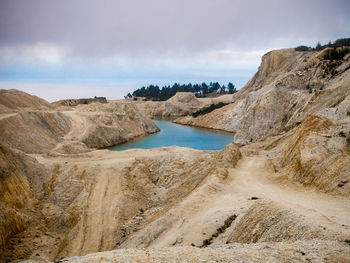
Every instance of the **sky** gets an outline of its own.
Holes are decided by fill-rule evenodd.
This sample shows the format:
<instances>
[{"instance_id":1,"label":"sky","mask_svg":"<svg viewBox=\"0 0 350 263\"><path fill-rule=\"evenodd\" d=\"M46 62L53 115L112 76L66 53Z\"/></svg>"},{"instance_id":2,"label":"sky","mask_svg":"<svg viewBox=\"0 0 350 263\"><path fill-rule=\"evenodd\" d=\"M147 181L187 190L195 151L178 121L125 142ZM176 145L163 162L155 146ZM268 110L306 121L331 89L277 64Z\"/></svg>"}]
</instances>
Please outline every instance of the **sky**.
<instances>
[{"instance_id":1,"label":"sky","mask_svg":"<svg viewBox=\"0 0 350 263\"><path fill-rule=\"evenodd\" d=\"M25 91L51 101L67 98L77 98L97 96L104 96L110 99L118 99L138 88L152 84L161 86L176 83L197 83L215 81L225 85L230 81L240 89L257 71L262 55L271 50L275 49L295 47L299 45L315 46L318 42L327 43L338 38L350 37L350 0L342 0L183 0L51 0L0 0L0 88L8 89L13 88Z\"/></svg>"}]
</instances>

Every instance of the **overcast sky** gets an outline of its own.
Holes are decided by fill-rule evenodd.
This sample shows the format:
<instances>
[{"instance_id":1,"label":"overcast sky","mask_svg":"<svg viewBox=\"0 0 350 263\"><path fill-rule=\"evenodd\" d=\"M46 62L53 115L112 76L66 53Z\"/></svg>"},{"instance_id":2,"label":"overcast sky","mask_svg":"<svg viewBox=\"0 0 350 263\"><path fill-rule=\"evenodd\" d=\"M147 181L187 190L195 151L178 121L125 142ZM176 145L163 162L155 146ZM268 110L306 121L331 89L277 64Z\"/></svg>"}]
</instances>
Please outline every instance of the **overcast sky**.
<instances>
[{"instance_id":1,"label":"overcast sky","mask_svg":"<svg viewBox=\"0 0 350 263\"><path fill-rule=\"evenodd\" d=\"M190 83L217 81L224 85L231 80L239 89L252 77L260 63L261 56L271 49L293 47L303 44L314 46L319 42L327 43L341 37L350 37L350 0L344 0L214 0L85 0L59 0L55 1L39 0L0 0L0 88L15 88L26 91L52 101L59 99L96 96L105 96L110 99L121 98L128 92L145 85L154 84Z\"/></svg>"}]
</instances>

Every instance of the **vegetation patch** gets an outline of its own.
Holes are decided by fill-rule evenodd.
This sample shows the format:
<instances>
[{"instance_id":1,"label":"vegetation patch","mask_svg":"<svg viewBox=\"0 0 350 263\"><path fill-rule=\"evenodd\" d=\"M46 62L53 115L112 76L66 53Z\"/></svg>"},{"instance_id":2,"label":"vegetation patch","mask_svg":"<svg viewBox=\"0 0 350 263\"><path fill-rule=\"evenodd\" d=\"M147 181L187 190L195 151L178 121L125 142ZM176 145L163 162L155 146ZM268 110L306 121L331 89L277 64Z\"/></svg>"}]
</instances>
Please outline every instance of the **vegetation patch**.
<instances>
[{"instance_id":1,"label":"vegetation patch","mask_svg":"<svg viewBox=\"0 0 350 263\"><path fill-rule=\"evenodd\" d=\"M209 113L216 109L223 107L229 104L230 103L226 103L220 102L217 104L212 104L209 106L199 110L192 113L192 116L195 117Z\"/></svg>"},{"instance_id":2,"label":"vegetation patch","mask_svg":"<svg viewBox=\"0 0 350 263\"><path fill-rule=\"evenodd\" d=\"M350 50L346 48L331 48L329 49L328 49L326 54L324 55L324 59L327 60L339 60L343 59L343 58L346 54L350 52Z\"/></svg>"},{"instance_id":3,"label":"vegetation patch","mask_svg":"<svg viewBox=\"0 0 350 263\"><path fill-rule=\"evenodd\" d=\"M346 47L350 46L350 38L341 38L343 39L338 39L333 42L333 44L330 40L328 44L322 45L319 41L316 46L317 47L310 47L303 45L296 47L295 50L298 51L304 52L305 51L320 51L328 47L331 48Z\"/></svg>"},{"instance_id":4,"label":"vegetation patch","mask_svg":"<svg viewBox=\"0 0 350 263\"><path fill-rule=\"evenodd\" d=\"M205 97L211 94L232 94L237 92L234 84L230 82L226 85L221 85L217 82L211 82L207 84L203 82L202 84L182 84L174 83L171 87L170 85L161 87L161 88L157 85L151 85L137 89L132 94L128 93L124 98L128 98L143 97L147 100L164 101L174 96L178 92L190 92L194 93L198 97Z\"/></svg>"},{"instance_id":5,"label":"vegetation patch","mask_svg":"<svg viewBox=\"0 0 350 263\"><path fill-rule=\"evenodd\" d=\"M259 198L254 196L249 199L250 200L258 200Z\"/></svg>"}]
</instances>

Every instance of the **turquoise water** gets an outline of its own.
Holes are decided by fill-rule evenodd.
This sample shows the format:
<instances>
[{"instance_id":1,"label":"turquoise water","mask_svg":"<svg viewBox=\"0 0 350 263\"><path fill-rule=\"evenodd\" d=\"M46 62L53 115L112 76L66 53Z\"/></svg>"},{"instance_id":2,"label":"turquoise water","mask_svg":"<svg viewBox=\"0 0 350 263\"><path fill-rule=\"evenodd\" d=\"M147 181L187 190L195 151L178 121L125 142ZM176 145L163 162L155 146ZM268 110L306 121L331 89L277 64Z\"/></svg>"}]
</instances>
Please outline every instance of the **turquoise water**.
<instances>
[{"instance_id":1,"label":"turquoise water","mask_svg":"<svg viewBox=\"0 0 350 263\"><path fill-rule=\"evenodd\" d=\"M203 150L219 150L224 148L228 144L232 142L233 134L226 132L195 128L192 127L175 124L168 120L156 120L155 122L161 131L152 135L134 140L111 148L111 150L117 150L117 151L135 148L141 148L148 149L160 147L175 146L186 147Z\"/></svg>"}]
</instances>

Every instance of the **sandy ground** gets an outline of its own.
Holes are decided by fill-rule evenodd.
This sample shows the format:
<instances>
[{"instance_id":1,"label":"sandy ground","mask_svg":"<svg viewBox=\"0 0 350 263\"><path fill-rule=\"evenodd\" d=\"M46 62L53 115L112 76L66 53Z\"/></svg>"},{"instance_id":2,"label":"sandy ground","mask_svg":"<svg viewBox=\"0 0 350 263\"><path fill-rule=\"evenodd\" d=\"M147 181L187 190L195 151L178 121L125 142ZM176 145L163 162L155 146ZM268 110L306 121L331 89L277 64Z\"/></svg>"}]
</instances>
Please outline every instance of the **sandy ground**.
<instances>
[{"instance_id":1,"label":"sandy ground","mask_svg":"<svg viewBox=\"0 0 350 263\"><path fill-rule=\"evenodd\" d=\"M265 156L245 156L238 162L236 167L228 169L228 173L223 170L218 169L204 179L193 191L165 213L132 235L115 251L97 253L81 257L75 257L65 260L73 262L122 262L126 260L130 262L136 262L144 260L151 262L163 262L168 256L175 262L189 262L186 260L223 260L223 262L241 262L242 257L251 262L258 262L268 259L274 262L308 262L305 258L295 257L303 249L314 254L315 258L323 256L322 247L329 249L326 253L335 254L339 252L347 254L350 249L334 241L298 241L294 243L260 243L247 245L235 243L231 245L226 244L235 221L226 226L224 221L233 216L243 215L254 203L263 201L276 203L281 207L295 212L314 224L338 233L349 234L350 224L350 204L347 198L320 193L297 184L288 183L282 184L274 179L275 175ZM114 185L107 172L96 183L91 190L89 205L85 224L89 226L90 235L85 232L85 236L94 236L98 232L104 231L103 225L113 224L100 204L114 201L105 198L118 194L118 185ZM95 160L101 164L113 161L121 167L135 159L147 156L157 157L175 153L189 154L195 150L176 147L148 150L137 149L118 152L112 152L98 151ZM224 225L225 229L211 240L213 250L206 248L196 249L203 246L205 240L214 235L218 228ZM98 240L91 239L81 244L88 247L96 247ZM259 197L257 201L251 199L251 197ZM82 162L92 162L88 158ZM338 262L345 262L347 258L342 259ZM255 253L265 249L264 253ZM288 261L288 255L294 260ZM114 194L106 193L113 190ZM282 256L281 251L285 252Z\"/></svg>"},{"instance_id":2,"label":"sandy ground","mask_svg":"<svg viewBox=\"0 0 350 263\"><path fill-rule=\"evenodd\" d=\"M158 248L177 245L191 245L201 246L204 240L215 232L230 216L243 214L255 201L250 197L257 197L261 200L274 202L286 209L291 209L317 225L340 232L350 228L350 203L346 197L337 197L317 192L295 184L282 185L278 182L273 181L274 174L265 157L259 156L252 157L244 157L240 160L235 168L229 169L228 174L217 172L207 178L188 196L165 214L165 215L138 232L123 244L121 248Z\"/></svg>"},{"instance_id":3,"label":"sandy ground","mask_svg":"<svg viewBox=\"0 0 350 263\"><path fill-rule=\"evenodd\" d=\"M329 227L335 227L341 225L350 226L350 203L348 197L338 197L313 191L312 189L307 189L301 185L289 183L284 185L278 182L274 183L268 178L273 179L274 175L272 171L267 168L267 159L262 156L244 157L238 164L236 168L230 170L230 174L233 179L233 187L234 191L261 198L277 202L284 206L297 210L298 212L320 224Z\"/></svg>"},{"instance_id":4,"label":"sandy ground","mask_svg":"<svg viewBox=\"0 0 350 263\"><path fill-rule=\"evenodd\" d=\"M56 258L87 255L100 251L112 251L102 253L112 260L123 261L124 256L133 263L143 257L144 249L150 250L154 257L150 262L162 262L166 252L177 262L189 260L216 260L221 258L225 261L240 260L232 254L245 256L252 254L255 258L247 262L258 262L269 257L285 257L288 253L276 256L280 252L289 248L291 255L298 254L299 247L312 251L318 257L322 256L322 247L332 246L327 252L341 251L342 255L348 253L350 249L343 244L350 235L350 203L347 197L326 194L293 182L280 181L269 160L263 153L249 156L244 154L235 167L224 165L218 156L221 152L203 151L173 146L147 150L143 149L133 149L122 151L99 150L78 154L29 154L52 172L53 183L51 197L43 205L44 218L49 219L55 212L57 220L70 217L72 213L78 215L77 222L72 229L62 228L68 235L54 231L41 234L35 238L38 245L32 247L33 238L28 234L38 235L35 226L15 239L21 241L30 252L29 257L33 259L45 257ZM251 231L252 236L256 233L273 233L266 239L246 246L231 238L233 234L242 231ZM98 253L88 258L75 257L73 262L100 262ZM289 223L294 224L289 235L280 234L280 226L289 228ZM282 214L282 218L277 218L278 227L265 225L276 217ZM123 239L119 239L121 229L129 229L128 235ZM263 249L265 245L270 248L264 254L252 252L256 249ZM160 195L173 187L177 195ZM58 251L58 242L64 238L64 251ZM275 214L269 210L270 202L279 209ZM254 215L254 207L265 209L269 214L266 218L264 209ZM70 199L75 196L75 201L68 206L61 204ZM248 224L247 229L240 227L242 217ZM158 175L159 186L149 180ZM185 183L190 183L194 185L184 191ZM184 257L176 260L176 253L183 253ZM145 209L143 215L137 214L141 206ZM186 179L199 176L195 183ZM60 172L56 179L55 174L56 166ZM84 187L77 196L75 190ZM300 238L298 231L307 233ZM291 221L282 221L292 215ZM48 233L52 238L45 242ZM172 205L167 205L163 200L167 200ZM257 229L248 229L253 224ZM252 211L254 218L248 218ZM228 156L230 152L225 152L223 156ZM265 244L262 242L273 242L274 244ZM131 223L137 226L128 228ZM51 256L45 255L52 250ZM194 252L199 254L193 258ZM205 173L201 169L205 166Z\"/></svg>"}]
</instances>

